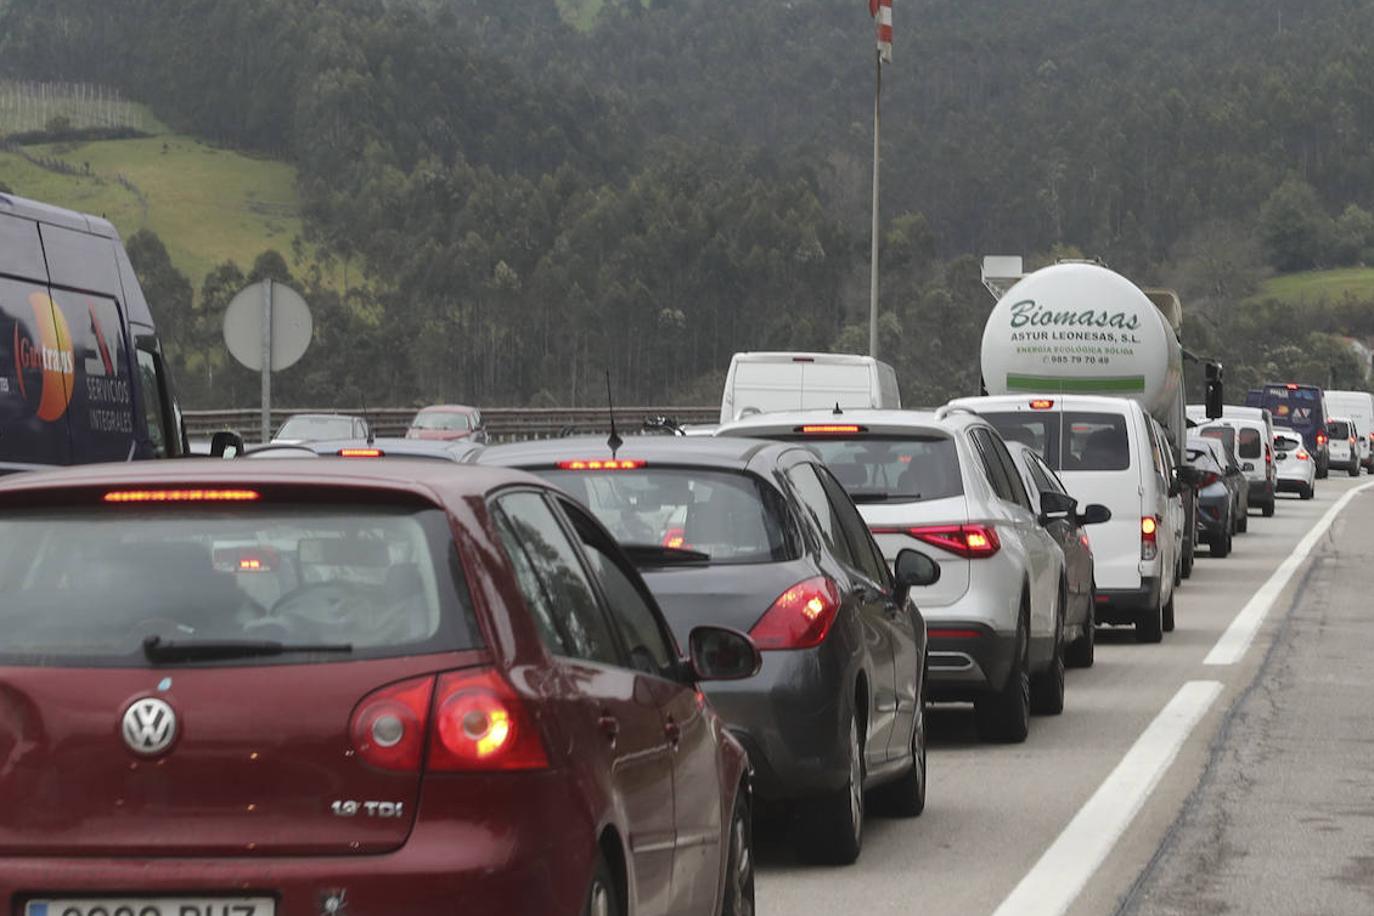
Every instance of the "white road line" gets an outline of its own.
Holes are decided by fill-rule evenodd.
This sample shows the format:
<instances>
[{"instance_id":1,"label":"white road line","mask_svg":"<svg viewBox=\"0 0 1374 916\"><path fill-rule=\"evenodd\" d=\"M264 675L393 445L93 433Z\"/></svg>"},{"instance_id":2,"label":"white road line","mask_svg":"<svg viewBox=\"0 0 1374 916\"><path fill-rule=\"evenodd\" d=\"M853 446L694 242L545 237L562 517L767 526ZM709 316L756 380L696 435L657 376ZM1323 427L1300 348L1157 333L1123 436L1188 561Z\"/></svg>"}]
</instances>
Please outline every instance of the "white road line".
<instances>
[{"instance_id":1,"label":"white road line","mask_svg":"<svg viewBox=\"0 0 1374 916\"><path fill-rule=\"evenodd\" d=\"M1190 681L1185 683L1139 738L1103 783L995 912L994 916L1057 916L1066 912L1128 827L1179 752L1185 740L1221 692L1222 684L1216 681Z\"/></svg>"},{"instance_id":2,"label":"white road line","mask_svg":"<svg viewBox=\"0 0 1374 916\"><path fill-rule=\"evenodd\" d=\"M1263 622L1287 584L1340 513L1355 496L1374 487L1372 482L1355 487L1346 492L1308 532L1284 561L1238 613L1204 660L1205 665L1222 666L1235 664L1244 656Z\"/></svg>"}]
</instances>

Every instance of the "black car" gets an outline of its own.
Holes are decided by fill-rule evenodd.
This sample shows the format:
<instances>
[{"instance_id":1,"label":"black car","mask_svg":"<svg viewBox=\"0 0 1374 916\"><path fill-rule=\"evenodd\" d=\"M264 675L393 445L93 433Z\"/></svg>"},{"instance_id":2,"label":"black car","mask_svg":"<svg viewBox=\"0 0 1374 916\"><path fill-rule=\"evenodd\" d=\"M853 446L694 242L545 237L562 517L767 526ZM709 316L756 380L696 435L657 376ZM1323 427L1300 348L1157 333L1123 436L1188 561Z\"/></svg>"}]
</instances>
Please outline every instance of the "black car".
<instances>
[{"instance_id":1,"label":"black car","mask_svg":"<svg viewBox=\"0 0 1374 916\"><path fill-rule=\"evenodd\" d=\"M1064 662L1069 667L1088 668L1095 663L1095 617L1096 595L1093 556L1085 526L1110 521L1111 513L1107 507L1095 504L1087 506L1080 515L1077 501L1037 451L1025 444L1012 442L1007 445L1022 475L1039 521L1063 551L1067 592L1064 618L1065 642ZM1173 631L1173 617L1166 612L1162 625L1165 631Z\"/></svg>"},{"instance_id":2,"label":"black car","mask_svg":"<svg viewBox=\"0 0 1374 916\"><path fill-rule=\"evenodd\" d=\"M1197 498L1197 539L1208 544L1211 556L1221 558L1230 555L1234 535L1238 528L1238 518L1242 510L1240 487L1245 477L1238 468L1228 464L1224 443L1216 438L1190 435L1186 449L1189 465L1193 468Z\"/></svg>"},{"instance_id":3,"label":"black car","mask_svg":"<svg viewBox=\"0 0 1374 916\"><path fill-rule=\"evenodd\" d=\"M511 444L485 449L469 458L476 463L527 469L560 486L592 511L617 537L637 564L679 639L706 622L750 633L765 661L756 677L705 687L706 694L751 755L756 796L763 802L785 803L797 821L796 848L803 860L839 864L855 861L862 845L865 791L882 787L874 798L895 815L920 815L926 790L926 627L908 594L910 587L932 584L940 575L934 562L914 549L898 556L894 576L850 498L813 452L799 446L752 440L642 436L626 441L613 456L604 440L581 438Z\"/></svg>"}]
</instances>

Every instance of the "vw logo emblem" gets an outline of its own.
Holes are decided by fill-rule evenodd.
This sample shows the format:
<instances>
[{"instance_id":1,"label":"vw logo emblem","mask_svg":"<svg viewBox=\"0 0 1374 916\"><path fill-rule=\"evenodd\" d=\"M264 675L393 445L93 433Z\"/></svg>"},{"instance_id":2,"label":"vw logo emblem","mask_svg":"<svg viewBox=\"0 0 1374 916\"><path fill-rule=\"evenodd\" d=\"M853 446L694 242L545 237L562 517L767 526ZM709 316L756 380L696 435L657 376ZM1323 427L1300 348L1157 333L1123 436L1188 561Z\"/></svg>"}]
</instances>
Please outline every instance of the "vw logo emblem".
<instances>
[{"instance_id":1,"label":"vw logo emblem","mask_svg":"<svg viewBox=\"0 0 1374 916\"><path fill-rule=\"evenodd\" d=\"M123 738L130 749L139 755L154 756L166 751L173 743L177 734L177 720L175 712L169 704L158 698L145 698L134 701L125 711L122 722Z\"/></svg>"}]
</instances>

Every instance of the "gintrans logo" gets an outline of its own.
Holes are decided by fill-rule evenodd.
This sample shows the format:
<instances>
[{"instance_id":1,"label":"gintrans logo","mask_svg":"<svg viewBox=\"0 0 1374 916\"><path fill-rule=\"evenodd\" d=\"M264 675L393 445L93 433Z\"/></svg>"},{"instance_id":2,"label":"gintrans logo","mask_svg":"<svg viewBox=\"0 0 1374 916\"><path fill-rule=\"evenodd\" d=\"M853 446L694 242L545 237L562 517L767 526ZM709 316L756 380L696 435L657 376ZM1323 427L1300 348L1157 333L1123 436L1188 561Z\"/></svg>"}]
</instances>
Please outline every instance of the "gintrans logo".
<instances>
[{"instance_id":1,"label":"gintrans logo","mask_svg":"<svg viewBox=\"0 0 1374 916\"><path fill-rule=\"evenodd\" d=\"M22 322L15 322L13 348L16 372L20 392L41 421L54 422L63 416L70 402L74 386L74 355L70 331L63 313L46 293L34 292L28 297L35 316L34 328L38 331L38 340L34 340Z\"/></svg>"}]
</instances>

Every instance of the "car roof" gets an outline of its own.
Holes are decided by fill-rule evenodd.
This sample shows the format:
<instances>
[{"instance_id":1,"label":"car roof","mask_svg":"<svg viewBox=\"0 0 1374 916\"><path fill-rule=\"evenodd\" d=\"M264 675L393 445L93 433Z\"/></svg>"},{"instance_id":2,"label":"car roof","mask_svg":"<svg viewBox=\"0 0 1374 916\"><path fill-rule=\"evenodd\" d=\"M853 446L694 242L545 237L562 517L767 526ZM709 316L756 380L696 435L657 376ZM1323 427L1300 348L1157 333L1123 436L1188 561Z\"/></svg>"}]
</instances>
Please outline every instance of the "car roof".
<instances>
[{"instance_id":1,"label":"car roof","mask_svg":"<svg viewBox=\"0 0 1374 916\"><path fill-rule=\"evenodd\" d=\"M377 437L372 439L350 438L308 441L288 447L308 449L323 457L334 457L341 449L377 449L383 452L383 457L441 458L451 461L459 461L470 451L482 448L481 444L468 439L452 440L431 440L388 437Z\"/></svg>"},{"instance_id":2,"label":"car roof","mask_svg":"<svg viewBox=\"0 0 1374 916\"><path fill-rule=\"evenodd\" d=\"M878 362L874 357L863 355L821 352L795 351L743 351L734 354L733 361L738 362L789 362L795 360L801 360L834 365L871 365Z\"/></svg>"},{"instance_id":3,"label":"car roof","mask_svg":"<svg viewBox=\"0 0 1374 916\"><path fill-rule=\"evenodd\" d=\"M735 434L757 435L781 431L791 433L798 426L831 424L846 425L851 424L895 430L915 428L940 429L946 426L946 420L938 419L934 411L922 410L857 408L844 410L838 414L828 407L810 410L784 411L756 414L721 425L716 435L726 437Z\"/></svg>"},{"instance_id":4,"label":"car roof","mask_svg":"<svg viewBox=\"0 0 1374 916\"><path fill-rule=\"evenodd\" d=\"M431 412L444 412L467 413L473 413L478 410L475 406L456 404L436 404L419 408L416 413Z\"/></svg>"},{"instance_id":5,"label":"car roof","mask_svg":"<svg viewBox=\"0 0 1374 916\"><path fill-rule=\"evenodd\" d=\"M0 213L5 213L12 216L85 232L105 238L117 239L118 235L111 223L100 217L58 207L10 194L0 194Z\"/></svg>"},{"instance_id":6,"label":"car roof","mask_svg":"<svg viewBox=\"0 0 1374 916\"><path fill-rule=\"evenodd\" d=\"M18 474L0 478L0 507L13 495L87 488L158 488L290 486L303 490L313 488L351 488L413 495L442 506L452 507L467 497L481 496L505 485L536 482L536 478L512 469L455 465L451 463L414 461L399 462L352 460L327 461L286 458L259 461L192 458L88 465Z\"/></svg>"},{"instance_id":7,"label":"car roof","mask_svg":"<svg viewBox=\"0 0 1374 916\"><path fill-rule=\"evenodd\" d=\"M329 419L333 419L337 418L355 420L364 418L362 416L337 412L305 412L292 414L286 420L301 419L314 419L318 418Z\"/></svg>"},{"instance_id":8,"label":"car roof","mask_svg":"<svg viewBox=\"0 0 1374 916\"><path fill-rule=\"evenodd\" d=\"M1133 409L1129 405L1140 406L1134 399L1099 395L1066 394L1049 392L1039 393L1028 392L1013 394L958 398L949 402L951 406L960 406L972 409L1007 406L1013 406L1030 411L1030 402L1034 400L1053 400L1052 408L1041 408L1038 412L1051 412L1064 409L1076 410L1086 408L1116 411Z\"/></svg>"},{"instance_id":9,"label":"car roof","mask_svg":"<svg viewBox=\"0 0 1374 916\"><path fill-rule=\"evenodd\" d=\"M798 448L795 444L774 443L768 440L719 437L644 436L627 436L615 457L681 465L697 465L742 470L757 458ZM510 443L485 448L469 459L477 463L513 467L539 466L550 467L562 460L608 459L613 456L604 437L584 436Z\"/></svg>"}]
</instances>

